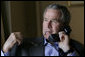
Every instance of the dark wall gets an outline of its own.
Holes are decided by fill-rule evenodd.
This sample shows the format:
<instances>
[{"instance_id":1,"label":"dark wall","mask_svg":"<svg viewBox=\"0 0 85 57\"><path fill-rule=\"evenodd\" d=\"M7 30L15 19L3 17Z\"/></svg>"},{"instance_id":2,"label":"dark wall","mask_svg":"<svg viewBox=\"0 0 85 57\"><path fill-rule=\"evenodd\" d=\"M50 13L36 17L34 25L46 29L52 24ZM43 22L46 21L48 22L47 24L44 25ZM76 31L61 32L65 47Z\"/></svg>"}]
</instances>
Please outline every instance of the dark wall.
<instances>
[{"instance_id":1,"label":"dark wall","mask_svg":"<svg viewBox=\"0 0 85 57\"><path fill-rule=\"evenodd\" d=\"M12 32L14 32L18 31L22 32L22 34L26 37L37 37L37 30L36 17L36 7L35 2L29 1L30 2L26 1L25 2L23 1L11 1L11 18L12 28Z\"/></svg>"}]
</instances>

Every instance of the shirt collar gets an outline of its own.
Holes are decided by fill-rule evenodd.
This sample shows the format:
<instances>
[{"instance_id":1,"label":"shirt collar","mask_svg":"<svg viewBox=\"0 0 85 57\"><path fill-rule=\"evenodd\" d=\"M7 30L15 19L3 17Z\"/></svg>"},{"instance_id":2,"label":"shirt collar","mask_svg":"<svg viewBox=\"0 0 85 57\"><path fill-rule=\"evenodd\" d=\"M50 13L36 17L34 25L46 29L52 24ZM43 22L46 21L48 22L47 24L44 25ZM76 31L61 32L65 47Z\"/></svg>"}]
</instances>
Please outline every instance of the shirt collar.
<instances>
[{"instance_id":1,"label":"shirt collar","mask_svg":"<svg viewBox=\"0 0 85 57\"><path fill-rule=\"evenodd\" d=\"M48 44L48 41L47 43L46 38L44 38L44 45ZM58 46L58 42L54 42L54 45Z\"/></svg>"}]
</instances>

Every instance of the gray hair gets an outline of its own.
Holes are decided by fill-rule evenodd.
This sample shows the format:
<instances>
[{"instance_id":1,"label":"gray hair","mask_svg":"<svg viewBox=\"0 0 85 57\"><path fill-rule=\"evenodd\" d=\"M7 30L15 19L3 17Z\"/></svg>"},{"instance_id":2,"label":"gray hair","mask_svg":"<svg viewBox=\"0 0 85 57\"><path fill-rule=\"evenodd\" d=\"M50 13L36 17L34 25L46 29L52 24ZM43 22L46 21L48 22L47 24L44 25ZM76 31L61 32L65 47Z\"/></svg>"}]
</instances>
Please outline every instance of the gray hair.
<instances>
[{"instance_id":1,"label":"gray hair","mask_svg":"<svg viewBox=\"0 0 85 57\"><path fill-rule=\"evenodd\" d=\"M71 17L70 19L70 13L66 7L58 4L52 4L50 5L45 9L44 14L46 13L47 9L52 9L59 10L61 14L60 20L61 19L60 21L65 25L69 25Z\"/></svg>"}]
</instances>

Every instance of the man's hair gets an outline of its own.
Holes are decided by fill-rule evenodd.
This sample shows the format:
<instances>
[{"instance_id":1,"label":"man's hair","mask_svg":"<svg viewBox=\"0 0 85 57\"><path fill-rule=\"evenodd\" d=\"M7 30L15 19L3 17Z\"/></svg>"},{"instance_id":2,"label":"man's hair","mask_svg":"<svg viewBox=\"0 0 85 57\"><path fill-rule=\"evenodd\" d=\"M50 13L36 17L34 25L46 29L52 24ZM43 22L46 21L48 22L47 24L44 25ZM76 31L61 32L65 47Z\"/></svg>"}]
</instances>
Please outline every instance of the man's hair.
<instances>
[{"instance_id":1,"label":"man's hair","mask_svg":"<svg viewBox=\"0 0 85 57\"><path fill-rule=\"evenodd\" d=\"M62 23L65 25L69 25L71 17L70 19L70 13L66 7L58 4L52 4L50 5L45 9L44 14L46 13L47 9L52 9L59 10L61 14L60 18Z\"/></svg>"}]
</instances>

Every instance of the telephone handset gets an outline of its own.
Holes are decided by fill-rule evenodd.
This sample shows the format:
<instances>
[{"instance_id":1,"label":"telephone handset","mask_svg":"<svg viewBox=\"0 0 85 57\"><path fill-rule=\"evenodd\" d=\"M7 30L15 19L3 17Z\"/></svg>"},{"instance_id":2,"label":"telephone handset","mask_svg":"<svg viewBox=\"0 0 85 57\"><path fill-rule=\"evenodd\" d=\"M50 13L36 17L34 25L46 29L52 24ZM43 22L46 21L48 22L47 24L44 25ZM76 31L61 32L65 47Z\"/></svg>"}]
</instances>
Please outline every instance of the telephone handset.
<instances>
[{"instance_id":1,"label":"telephone handset","mask_svg":"<svg viewBox=\"0 0 85 57\"><path fill-rule=\"evenodd\" d=\"M59 34L51 34L48 39L45 39L49 42L59 42L60 41ZM64 31L67 35L70 35L71 30L70 26L65 26L61 27L60 31Z\"/></svg>"}]
</instances>

